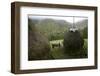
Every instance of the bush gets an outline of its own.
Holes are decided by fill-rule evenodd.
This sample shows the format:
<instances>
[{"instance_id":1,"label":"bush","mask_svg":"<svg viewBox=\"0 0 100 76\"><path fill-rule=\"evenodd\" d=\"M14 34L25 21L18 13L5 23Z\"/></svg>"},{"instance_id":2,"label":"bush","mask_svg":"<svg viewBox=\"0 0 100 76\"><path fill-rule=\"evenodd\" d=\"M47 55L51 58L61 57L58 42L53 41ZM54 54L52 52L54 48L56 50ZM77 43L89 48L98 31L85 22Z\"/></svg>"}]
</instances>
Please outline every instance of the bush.
<instances>
[{"instance_id":1,"label":"bush","mask_svg":"<svg viewBox=\"0 0 100 76\"><path fill-rule=\"evenodd\" d=\"M44 36L39 33L40 32L34 31L29 31L29 35L28 40L29 44L28 42L28 59L31 60L38 60L51 59L52 57L50 54L50 45L48 39Z\"/></svg>"},{"instance_id":2,"label":"bush","mask_svg":"<svg viewBox=\"0 0 100 76\"><path fill-rule=\"evenodd\" d=\"M84 42L84 40L81 35L79 31L77 30L75 31L71 31L65 32L63 45L64 45L65 52L70 55L73 55L79 52L81 52L79 51L83 48Z\"/></svg>"}]
</instances>

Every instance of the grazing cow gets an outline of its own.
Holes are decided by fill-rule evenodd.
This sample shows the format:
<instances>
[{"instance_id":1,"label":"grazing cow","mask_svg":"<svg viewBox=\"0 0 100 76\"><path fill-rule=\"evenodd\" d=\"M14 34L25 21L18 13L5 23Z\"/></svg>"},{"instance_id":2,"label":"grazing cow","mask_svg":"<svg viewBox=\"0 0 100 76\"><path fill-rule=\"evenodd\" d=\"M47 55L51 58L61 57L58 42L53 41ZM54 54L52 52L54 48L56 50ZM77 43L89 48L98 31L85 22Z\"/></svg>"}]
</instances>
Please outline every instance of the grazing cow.
<instances>
[{"instance_id":1,"label":"grazing cow","mask_svg":"<svg viewBox=\"0 0 100 76\"><path fill-rule=\"evenodd\" d=\"M52 48L59 47L60 47L60 43L52 43Z\"/></svg>"}]
</instances>

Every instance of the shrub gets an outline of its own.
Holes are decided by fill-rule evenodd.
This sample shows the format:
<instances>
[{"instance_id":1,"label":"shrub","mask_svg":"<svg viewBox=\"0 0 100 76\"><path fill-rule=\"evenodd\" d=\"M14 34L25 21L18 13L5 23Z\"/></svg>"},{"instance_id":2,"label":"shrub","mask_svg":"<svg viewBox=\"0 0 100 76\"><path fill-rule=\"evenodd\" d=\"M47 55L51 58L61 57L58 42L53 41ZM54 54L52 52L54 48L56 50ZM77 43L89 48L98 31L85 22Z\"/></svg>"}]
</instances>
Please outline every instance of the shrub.
<instances>
[{"instance_id":1,"label":"shrub","mask_svg":"<svg viewBox=\"0 0 100 76\"><path fill-rule=\"evenodd\" d=\"M71 31L65 32L63 45L64 45L65 52L70 55L73 55L79 52L81 52L79 51L83 48L84 42L84 40L81 35L79 31L77 30L75 31Z\"/></svg>"},{"instance_id":2,"label":"shrub","mask_svg":"<svg viewBox=\"0 0 100 76\"><path fill-rule=\"evenodd\" d=\"M28 59L31 60L40 60L47 59L51 59L52 57L50 54L50 47L48 39L44 36L40 34L40 33L35 30L33 31L29 31L28 44Z\"/></svg>"}]
</instances>

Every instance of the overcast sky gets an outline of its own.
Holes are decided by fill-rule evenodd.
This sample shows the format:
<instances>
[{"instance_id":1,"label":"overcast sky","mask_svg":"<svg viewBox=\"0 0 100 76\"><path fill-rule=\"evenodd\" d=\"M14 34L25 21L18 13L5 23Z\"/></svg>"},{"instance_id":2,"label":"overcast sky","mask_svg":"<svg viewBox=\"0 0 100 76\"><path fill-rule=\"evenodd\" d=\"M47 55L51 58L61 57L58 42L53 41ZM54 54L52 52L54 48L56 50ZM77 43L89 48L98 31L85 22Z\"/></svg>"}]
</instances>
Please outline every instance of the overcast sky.
<instances>
[{"instance_id":1,"label":"overcast sky","mask_svg":"<svg viewBox=\"0 0 100 76\"><path fill-rule=\"evenodd\" d=\"M60 20L64 20L71 23L81 21L89 18L86 17L77 17L69 16L71 17L67 16L63 16L65 17L59 16L44 16L40 15L42 16L34 15L29 15L28 17L31 19L43 19L48 18Z\"/></svg>"}]
</instances>

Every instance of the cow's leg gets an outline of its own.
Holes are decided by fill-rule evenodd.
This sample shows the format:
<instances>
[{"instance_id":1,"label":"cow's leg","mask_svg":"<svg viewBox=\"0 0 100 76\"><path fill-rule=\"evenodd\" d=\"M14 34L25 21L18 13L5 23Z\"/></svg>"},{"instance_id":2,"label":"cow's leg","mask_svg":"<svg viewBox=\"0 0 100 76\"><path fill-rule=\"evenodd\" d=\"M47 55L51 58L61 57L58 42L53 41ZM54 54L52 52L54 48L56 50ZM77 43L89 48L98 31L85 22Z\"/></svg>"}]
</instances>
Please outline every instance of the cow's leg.
<instances>
[{"instance_id":1,"label":"cow's leg","mask_svg":"<svg viewBox=\"0 0 100 76\"><path fill-rule=\"evenodd\" d=\"M54 48L54 45L52 43L52 48Z\"/></svg>"}]
</instances>

